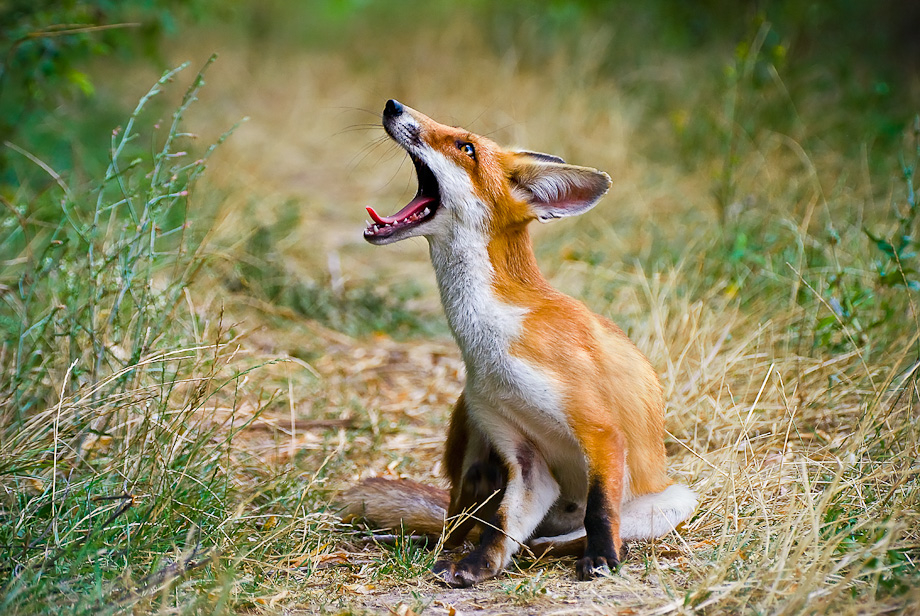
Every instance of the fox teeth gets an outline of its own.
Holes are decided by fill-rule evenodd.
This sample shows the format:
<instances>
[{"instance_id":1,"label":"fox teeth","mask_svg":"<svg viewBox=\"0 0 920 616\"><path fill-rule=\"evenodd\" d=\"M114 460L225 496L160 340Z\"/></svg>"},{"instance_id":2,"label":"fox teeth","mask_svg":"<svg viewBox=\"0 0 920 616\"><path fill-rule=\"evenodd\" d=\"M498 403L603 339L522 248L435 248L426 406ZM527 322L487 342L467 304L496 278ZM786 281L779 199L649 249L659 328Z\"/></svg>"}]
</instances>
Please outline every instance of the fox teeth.
<instances>
[{"instance_id":1,"label":"fox teeth","mask_svg":"<svg viewBox=\"0 0 920 616\"><path fill-rule=\"evenodd\" d=\"M416 222L431 214L430 208L426 207L421 211L415 213L400 221L396 221L392 223L373 223L369 221L365 221L367 230L369 234L376 234L383 228L387 228L403 224Z\"/></svg>"}]
</instances>

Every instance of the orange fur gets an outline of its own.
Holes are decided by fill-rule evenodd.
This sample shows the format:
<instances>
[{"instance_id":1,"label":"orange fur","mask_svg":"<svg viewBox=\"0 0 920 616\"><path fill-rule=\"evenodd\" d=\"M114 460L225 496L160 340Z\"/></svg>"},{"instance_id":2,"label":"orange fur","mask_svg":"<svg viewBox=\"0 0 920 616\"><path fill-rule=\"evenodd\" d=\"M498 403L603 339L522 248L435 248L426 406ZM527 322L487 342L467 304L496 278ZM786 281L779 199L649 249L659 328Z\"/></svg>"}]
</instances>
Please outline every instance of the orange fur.
<instances>
[{"instance_id":1,"label":"orange fur","mask_svg":"<svg viewBox=\"0 0 920 616\"><path fill-rule=\"evenodd\" d=\"M563 385L567 402L566 409L576 435L615 429L624 433L631 466L630 486L632 494L639 495L663 491L671 482L666 473L663 402L659 381L647 359L614 323L593 313L581 303L551 288L539 271L526 227L516 225L495 234L488 247L495 273L494 287L497 295L509 303L528 308L522 336L511 348L511 353L542 367Z\"/></svg>"}]
</instances>

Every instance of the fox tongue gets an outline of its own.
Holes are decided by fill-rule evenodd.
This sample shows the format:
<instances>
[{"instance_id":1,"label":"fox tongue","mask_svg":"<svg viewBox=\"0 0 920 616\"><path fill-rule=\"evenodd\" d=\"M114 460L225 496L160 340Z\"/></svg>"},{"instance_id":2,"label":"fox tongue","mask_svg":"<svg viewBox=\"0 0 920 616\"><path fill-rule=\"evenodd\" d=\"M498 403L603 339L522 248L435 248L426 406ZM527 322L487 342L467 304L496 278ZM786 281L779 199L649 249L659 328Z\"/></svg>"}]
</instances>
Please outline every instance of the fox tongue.
<instances>
[{"instance_id":1,"label":"fox tongue","mask_svg":"<svg viewBox=\"0 0 920 616\"><path fill-rule=\"evenodd\" d=\"M367 205L366 210L374 222L381 225L391 225L400 222L421 211L427 206L434 201L434 198L420 195L415 197L412 201L394 215L382 217L376 213L372 207Z\"/></svg>"}]
</instances>

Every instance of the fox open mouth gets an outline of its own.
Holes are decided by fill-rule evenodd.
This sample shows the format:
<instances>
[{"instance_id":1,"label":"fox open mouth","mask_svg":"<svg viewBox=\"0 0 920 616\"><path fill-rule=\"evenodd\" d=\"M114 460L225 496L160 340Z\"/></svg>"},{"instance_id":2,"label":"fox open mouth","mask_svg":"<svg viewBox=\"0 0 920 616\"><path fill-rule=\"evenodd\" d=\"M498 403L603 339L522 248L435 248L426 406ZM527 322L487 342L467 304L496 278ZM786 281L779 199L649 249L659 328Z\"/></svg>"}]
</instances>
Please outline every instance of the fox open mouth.
<instances>
[{"instance_id":1,"label":"fox open mouth","mask_svg":"<svg viewBox=\"0 0 920 616\"><path fill-rule=\"evenodd\" d=\"M364 235L366 240L373 243L382 242L388 239L400 239L393 237L401 231L417 226L428 220L432 219L440 205L440 194L438 182L430 168L418 158L410 154L412 160L416 170L418 181L418 190L414 198L398 212L390 216L381 216L371 207L365 208L373 221L365 228Z\"/></svg>"}]
</instances>

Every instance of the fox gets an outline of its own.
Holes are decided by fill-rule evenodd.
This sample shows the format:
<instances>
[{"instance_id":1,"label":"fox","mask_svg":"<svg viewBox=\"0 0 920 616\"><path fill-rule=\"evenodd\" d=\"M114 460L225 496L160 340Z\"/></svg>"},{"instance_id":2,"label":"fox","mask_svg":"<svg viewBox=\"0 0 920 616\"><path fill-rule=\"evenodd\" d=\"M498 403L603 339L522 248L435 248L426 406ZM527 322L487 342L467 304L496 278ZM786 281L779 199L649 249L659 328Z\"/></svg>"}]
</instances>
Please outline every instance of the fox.
<instances>
[{"instance_id":1,"label":"fox","mask_svg":"<svg viewBox=\"0 0 920 616\"><path fill-rule=\"evenodd\" d=\"M594 168L568 164L558 156L525 150L505 149L487 138L458 127L444 125L393 99L386 101L381 121L387 135L409 155L419 186L411 202L391 216L381 216L371 207L366 208L371 219L362 235L372 245L385 245L415 237L426 237L443 309L465 365L466 381L449 419L442 465L449 490L405 480L367 479L341 496L345 518L363 518L377 527L441 537L450 549L472 539L477 545L457 561L444 557L435 563L433 573L450 587L467 587L499 575L521 549L575 555L577 579L589 580L619 567L625 541L658 538L672 531L696 511L697 495L667 475L663 391L656 373L646 357L616 324L550 286L538 268L528 228L533 220L544 222L586 213L610 190L611 177Z\"/></svg>"}]
</instances>

